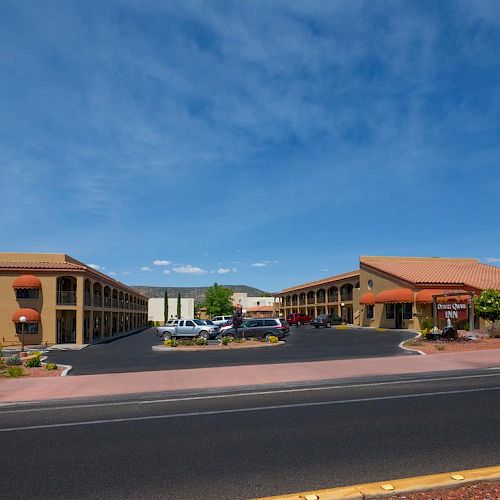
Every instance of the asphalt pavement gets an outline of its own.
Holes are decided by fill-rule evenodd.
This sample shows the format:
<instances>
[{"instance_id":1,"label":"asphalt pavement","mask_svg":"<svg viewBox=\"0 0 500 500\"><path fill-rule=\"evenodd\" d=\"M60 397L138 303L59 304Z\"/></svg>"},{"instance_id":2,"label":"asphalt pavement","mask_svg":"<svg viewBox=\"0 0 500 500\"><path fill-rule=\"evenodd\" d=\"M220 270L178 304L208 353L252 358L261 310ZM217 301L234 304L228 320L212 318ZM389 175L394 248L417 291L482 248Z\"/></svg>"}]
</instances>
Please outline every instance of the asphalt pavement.
<instances>
[{"instance_id":1,"label":"asphalt pavement","mask_svg":"<svg viewBox=\"0 0 500 500\"><path fill-rule=\"evenodd\" d=\"M148 398L0 407L0 441L3 448L1 498L102 499L106 498L139 499L167 498L178 499L239 499L456 470L490 466L500 464L500 373L493 370L449 376L438 375L400 380L315 387L297 386L279 390L205 394Z\"/></svg>"},{"instance_id":2,"label":"asphalt pavement","mask_svg":"<svg viewBox=\"0 0 500 500\"><path fill-rule=\"evenodd\" d=\"M154 344L161 344L161 339L150 329L109 343L93 345L79 351L51 352L47 361L73 366L72 375L142 371L171 370L192 368L296 362L362 358L412 354L399 348L399 343L414 336L414 333L403 330L389 330L381 331L355 328L343 329L317 329L308 326L293 327L284 345L265 348L199 352L157 352L150 349Z\"/></svg>"}]
</instances>

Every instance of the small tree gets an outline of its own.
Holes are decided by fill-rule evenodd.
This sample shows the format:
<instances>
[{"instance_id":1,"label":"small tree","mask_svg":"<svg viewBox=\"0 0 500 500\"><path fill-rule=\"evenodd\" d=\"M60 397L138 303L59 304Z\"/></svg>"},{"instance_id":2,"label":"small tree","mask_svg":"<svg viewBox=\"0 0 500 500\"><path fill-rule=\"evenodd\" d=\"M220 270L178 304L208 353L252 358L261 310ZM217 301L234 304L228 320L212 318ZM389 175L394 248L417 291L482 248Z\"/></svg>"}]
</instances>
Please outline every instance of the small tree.
<instances>
[{"instance_id":1,"label":"small tree","mask_svg":"<svg viewBox=\"0 0 500 500\"><path fill-rule=\"evenodd\" d=\"M168 317L169 308L168 305L168 294L167 290L165 290L164 295L164 320L165 324L166 324L169 318Z\"/></svg>"},{"instance_id":2,"label":"small tree","mask_svg":"<svg viewBox=\"0 0 500 500\"><path fill-rule=\"evenodd\" d=\"M231 315L233 312L233 307L231 299L232 295L232 290L214 283L214 285L206 290L205 301L205 305L207 308L207 312L210 317L221 315Z\"/></svg>"},{"instance_id":3,"label":"small tree","mask_svg":"<svg viewBox=\"0 0 500 500\"><path fill-rule=\"evenodd\" d=\"M177 318L180 319L181 317L181 295L179 291L177 299Z\"/></svg>"},{"instance_id":4,"label":"small tree","mask_svg":"<svg viewBox=\"0 0 500 500\"><path fill-rule=\"evenodd\" d=\"M475 309L478 316L492 323L492 334L495 336L497 328L496 322L500 321L500 291L493 289L484 290L474 301Z\"/></svg>"}]
</instances>

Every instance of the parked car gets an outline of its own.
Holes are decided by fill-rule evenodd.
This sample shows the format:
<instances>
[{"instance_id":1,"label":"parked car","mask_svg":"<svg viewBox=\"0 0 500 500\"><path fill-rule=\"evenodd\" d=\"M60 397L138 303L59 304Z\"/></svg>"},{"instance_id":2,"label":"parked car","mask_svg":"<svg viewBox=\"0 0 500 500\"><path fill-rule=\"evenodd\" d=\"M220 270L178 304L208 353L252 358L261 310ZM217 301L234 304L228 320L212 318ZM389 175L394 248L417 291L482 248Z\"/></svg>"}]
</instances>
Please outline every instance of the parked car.
<instances>
[{"instance_id":1,"label":"parked car","mask_svg":"<svg viewBox=\"0 0 500 500\"><path fill-rule=\"evenodd\" d=\"M222 316L217 316L213 318L212 317L212 322L217 325L222 325L232 321L232 316L224 316L220 315Z\"/></svg>"},{"instance_id":2,"label":"parked car","mask_svg":"<svg viewBox=\"0 0 500 500\"><path fill-rule=\"evenodd\" d=\"M291 325L296 325L300 326L300 325L309 323L315 318L312 316L310 316L303 313L292 313L287 316L287 322Z\"/></svg>"},{"instance_id":3,"label":"parked car","mask_svg":"<svg viewBox=\"0 0 500 500\"><path fill-rule=\"evenodd\" d=\"M192 319L184 319L180 320L175 320L172 324L157 328L158 332L159 333L163 334L164 339L169 339L175 337L198 337L207 339L216 338L220 332L218 325L207 325L204 320Z\"/></svg>"},{"instance_id":4,"label":"parked car","mask_svg":"<svg viewBox=\"0 0 500 500\"><path fill-rule=\"evenodd\" d=\"M323 314L316 317L310 324L316 328L323 327L330 327L333 325L342 325L342 318L333 312L332 314Z\"/></svg>"},{"instance_id":5,"label":"parked car","mask_svg":"<svg viewBox=\"0 0 500 500\"><path fill-rule=\"evenodd\" d=\"M260 319L246 319L241 326L236 330L232 327L222 332L220 336L239 337L253 337L266 339L270 336L274 335L280 339L288 335L290 330L288 322L284 319L272 318L264 318Z\"/></svg>"}]
</instances>

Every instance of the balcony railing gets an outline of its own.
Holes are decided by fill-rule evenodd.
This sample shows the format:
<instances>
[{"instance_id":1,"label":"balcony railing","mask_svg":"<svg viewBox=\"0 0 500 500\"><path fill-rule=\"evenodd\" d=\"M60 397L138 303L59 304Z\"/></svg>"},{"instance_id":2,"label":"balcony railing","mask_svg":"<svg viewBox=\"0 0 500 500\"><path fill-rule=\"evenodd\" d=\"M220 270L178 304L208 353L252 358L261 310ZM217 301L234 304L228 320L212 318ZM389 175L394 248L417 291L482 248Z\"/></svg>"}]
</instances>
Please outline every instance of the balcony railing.
<instances>
[{"instance_id":1,"label":"balcony railing","mask_svg":"<svg viewBox=\"0 0 500 500\"><path fill-rule=\"evenodd\" d=\"M118 299L112 299L112 307L115 309L119 308L118 307Z\"/></svg>"},{"instance_id":2,"label":"balcony railing","mask_svg":"<svg viewBox=\"0 0 500 500\"><path fill-rule=\"evenodd\" d=\"M57 304L60 305L76 305L76 291L58 291L57 294Z\"/></svg>"},{"instance_id":3,"label":"balcony railing","mask_svg":"<svg viewBox=\"0 0 500 500\"><path fill-rule=\"evenodd\" d=\"M94 295L93 301L93 305L96 307L102 307L102 296L100 295Z\"/></svg>"},{"instance_id":4,"label":"balcony railing","mask_svg":"<svg viewBox=\"0 0 500 500\"><path fill-rule=\"evenodd\" d=\"M91 293L85 292L84 297L84 305L87 306L91 306L92 304L92 297Z\"/></svg>"},{"instance_id":5,"label":"balcony railing","mask_svg":"<svg viewBox=\"0 0 500 500\"><path fill-rule=\"evenodd\" d=\"M351 293L344 293L342 294L341 295L341 301L352 301L353 299L353 294Z\"/></svg>"},{"instance_id":6,"label":"balcony railing","mask_svg":"<svg viewBox=\"0 0 500 500\"><path fill-rule=\"evenodd\" d=\"M104 299L104 307L109 308L111 307L111 298L105 296Z\"/></svg>"}]
</instances>

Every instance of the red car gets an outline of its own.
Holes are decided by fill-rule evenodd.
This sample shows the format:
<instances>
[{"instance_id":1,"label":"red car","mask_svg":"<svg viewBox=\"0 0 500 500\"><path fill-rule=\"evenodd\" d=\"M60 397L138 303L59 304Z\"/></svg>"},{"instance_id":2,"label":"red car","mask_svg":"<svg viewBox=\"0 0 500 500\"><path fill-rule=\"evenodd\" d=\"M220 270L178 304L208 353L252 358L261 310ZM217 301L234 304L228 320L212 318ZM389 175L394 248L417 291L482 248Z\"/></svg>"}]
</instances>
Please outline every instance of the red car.
<instances>
[{"instance_id":1,"label":"red car","mask_svg":"<svg viewBox=\"0 0 500 500\"><path fill-rule=\"evenodd\" d=\"M299 325L306 324L308 323L314 319L314 317L301 313L292 313L287 316L287 320L290 325Z\"/></svg>"}]
</instances>

